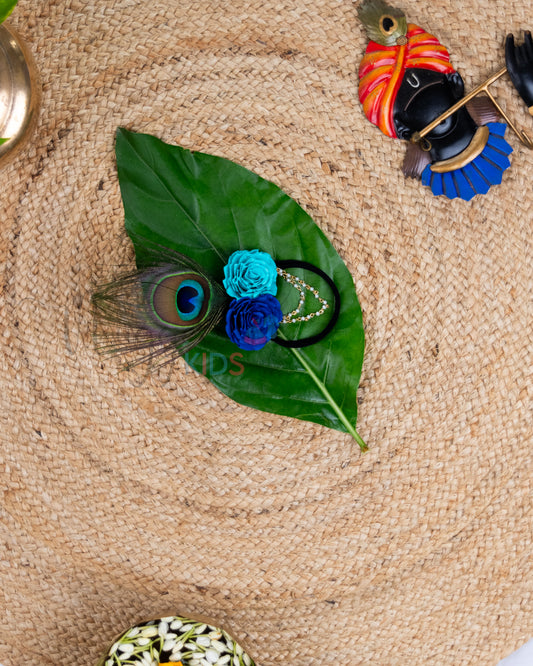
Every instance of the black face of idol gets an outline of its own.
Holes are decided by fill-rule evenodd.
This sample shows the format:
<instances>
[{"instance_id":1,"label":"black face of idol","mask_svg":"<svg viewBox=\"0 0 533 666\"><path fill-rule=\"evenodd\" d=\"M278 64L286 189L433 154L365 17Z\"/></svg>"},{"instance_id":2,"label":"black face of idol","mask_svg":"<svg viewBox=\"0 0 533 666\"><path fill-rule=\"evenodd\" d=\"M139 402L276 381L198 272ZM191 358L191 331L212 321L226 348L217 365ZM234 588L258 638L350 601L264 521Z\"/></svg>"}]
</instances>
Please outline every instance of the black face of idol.
<instances>
[{"instance_id":1,"label":"black face of idol","mask_svg":"<svg viewBox=\"0 0 533 666\"><path fill-rule=\"evenodd\" d=\"M400 138L409 140L413 132L422 130L439 116L450 108L463 96L464 90L463 82L459 74L443 74L423 69L407 69L394 105L394 120L397 133ZM461 152L468 146L474 135L477 127L467 110L463 107L442 122L426 136L431 146L429 153L433 161L439 161L453 157Z\"/></svg>"}]
</instances>

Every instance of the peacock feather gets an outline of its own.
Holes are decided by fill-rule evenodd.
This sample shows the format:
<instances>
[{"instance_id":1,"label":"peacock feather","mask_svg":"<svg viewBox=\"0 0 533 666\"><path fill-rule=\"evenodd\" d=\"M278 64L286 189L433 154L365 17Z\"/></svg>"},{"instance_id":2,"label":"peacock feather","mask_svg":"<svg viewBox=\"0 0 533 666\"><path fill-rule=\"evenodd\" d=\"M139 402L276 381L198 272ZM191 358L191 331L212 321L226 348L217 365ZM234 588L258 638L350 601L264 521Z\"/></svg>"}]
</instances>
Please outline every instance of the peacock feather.
<instances>
[{"instance_id":1,"label":"peacock feather","mask_svg":"<svg viewBox=\"0 0 533 666\"><path fill-rule=\"evenodd\" d=\"M145 240L146 252L141 269L123 274L108 283L99 286L93 295L92 302L96 322L95 341L98 352L110 355L128 355L127 368L149 361L156 366L164 365L183 355L202 340L219 322L227 308L228 298L223 287L206 275L196 263L179 253Z\"/></svg>"},{"instance_id":2,"label":"peacock feather","mask_svg":"<svg viewBox=\"0 0 533 666\"><path fill-rule=\"evenodd\" d=\"M400 10L389 5L383 0L365 0L358 9L358 16L365 27L370 40L384 46L395 46L400 38L404 38L407 32L407 20L405 14Z\"/></svg>"}]
</instances>

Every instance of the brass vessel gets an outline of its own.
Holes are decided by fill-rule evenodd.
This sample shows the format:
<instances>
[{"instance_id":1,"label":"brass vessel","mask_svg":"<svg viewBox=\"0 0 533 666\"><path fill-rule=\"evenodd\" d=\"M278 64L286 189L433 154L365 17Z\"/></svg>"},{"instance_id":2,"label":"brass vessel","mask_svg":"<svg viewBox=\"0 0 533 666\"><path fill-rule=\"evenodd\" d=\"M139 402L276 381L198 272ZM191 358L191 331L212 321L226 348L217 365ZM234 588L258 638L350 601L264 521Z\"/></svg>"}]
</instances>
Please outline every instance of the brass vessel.
<instances>
[{"instance_id":1,"label":"brass vessel","mask_svg":"<svg viewBox=\"0 0 533 666\"><path fill-rule=\"evenodd\" d=\"M0 27L0 166L13 157L22 147L34 128L37 118L40 100L40 87L37 73L32 56L22 40L15 30L3 23Z\"/></svg>"}]
</instances>

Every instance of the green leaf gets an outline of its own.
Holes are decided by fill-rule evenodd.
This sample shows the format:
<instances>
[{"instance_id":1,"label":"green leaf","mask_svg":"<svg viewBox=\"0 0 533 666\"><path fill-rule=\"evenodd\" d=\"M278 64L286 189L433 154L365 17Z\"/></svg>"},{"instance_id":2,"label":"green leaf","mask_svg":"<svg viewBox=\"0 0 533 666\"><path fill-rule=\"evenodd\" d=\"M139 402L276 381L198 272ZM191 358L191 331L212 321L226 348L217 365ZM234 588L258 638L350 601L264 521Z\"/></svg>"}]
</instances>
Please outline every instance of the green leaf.
<instances>
[{"instance_id":1,"label":"green leaf","mask_svg":"<svg viewBox=\"0 0 533 666\"><path fill-rule=\"evenodd\" d=\"M2 23L11 13L16 5L18 0L0 0L0 23Z\"/></svg>"},{"instance_id":2,"label":"green leaf","mask_svg":"<svg viewBox=\"0 0 533 666\"><path fill-rule=\"evenodd\" d=\"M332 278L340 292L341 310L338 322L332 332L319 343L300 349L284 348L270 341L261 351L242 351L228 339L222 325L207 336L186 359L191 366L207 375L212 383L237 402L265 411L311 421L351 434L362 448L367 448L355 430L357 415L356 393L360 378L364 349L362 314L350 273L331 244L306 212L277 186L229 160L169 145L152 136L118 129L116 151L119 180L124 204L126 229L134 242L138 267L146 266L147 255L142 244L142 237L174 249L194 259L215 279L221 282L227 257L236 250L257 248L269 253L277 260L304 260L320 268ZM324 316L303 323L282 325L279 334L289 338L301 338L316 334L325 326ZM300 275L327 299L329 288L319 277L299 271ZM287 287L278 295L285 313L292 310L291 288Z\"/></svg>"},{"instance_id":3,"label":"green leaf","mask_svg":"<svg viewBox=\"0 0 533 666\"><path fill-rule=\"evenodd\" d=\"M7 142L8 140L9 142L9 138L0 138L0 145L1 145Z\"/></svg>"}]
</instances>

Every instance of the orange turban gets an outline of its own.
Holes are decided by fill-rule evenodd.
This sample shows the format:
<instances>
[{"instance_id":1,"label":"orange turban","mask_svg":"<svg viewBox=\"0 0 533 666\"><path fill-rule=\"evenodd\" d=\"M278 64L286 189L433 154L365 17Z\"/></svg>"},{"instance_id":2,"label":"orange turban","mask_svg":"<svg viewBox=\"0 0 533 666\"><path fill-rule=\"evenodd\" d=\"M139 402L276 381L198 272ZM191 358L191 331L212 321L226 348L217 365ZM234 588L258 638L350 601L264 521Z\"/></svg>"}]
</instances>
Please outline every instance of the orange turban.
<instances>
[{"instance_id":1,"label":"orange turban","mask_svg":"<svg viewBox=\"0 0 533 666\"><path fill-rule=\"evenodd\" d=\"M407 68L422 68L446 74L455 72L449 61L448 51L436 38L415 25L409 24L406 36L407 40L406 44L387 47L370 40L359 70L359 98L368 119L390 137L397 138L393 120L394 103Z\"/></svg>"}]
</instances>

